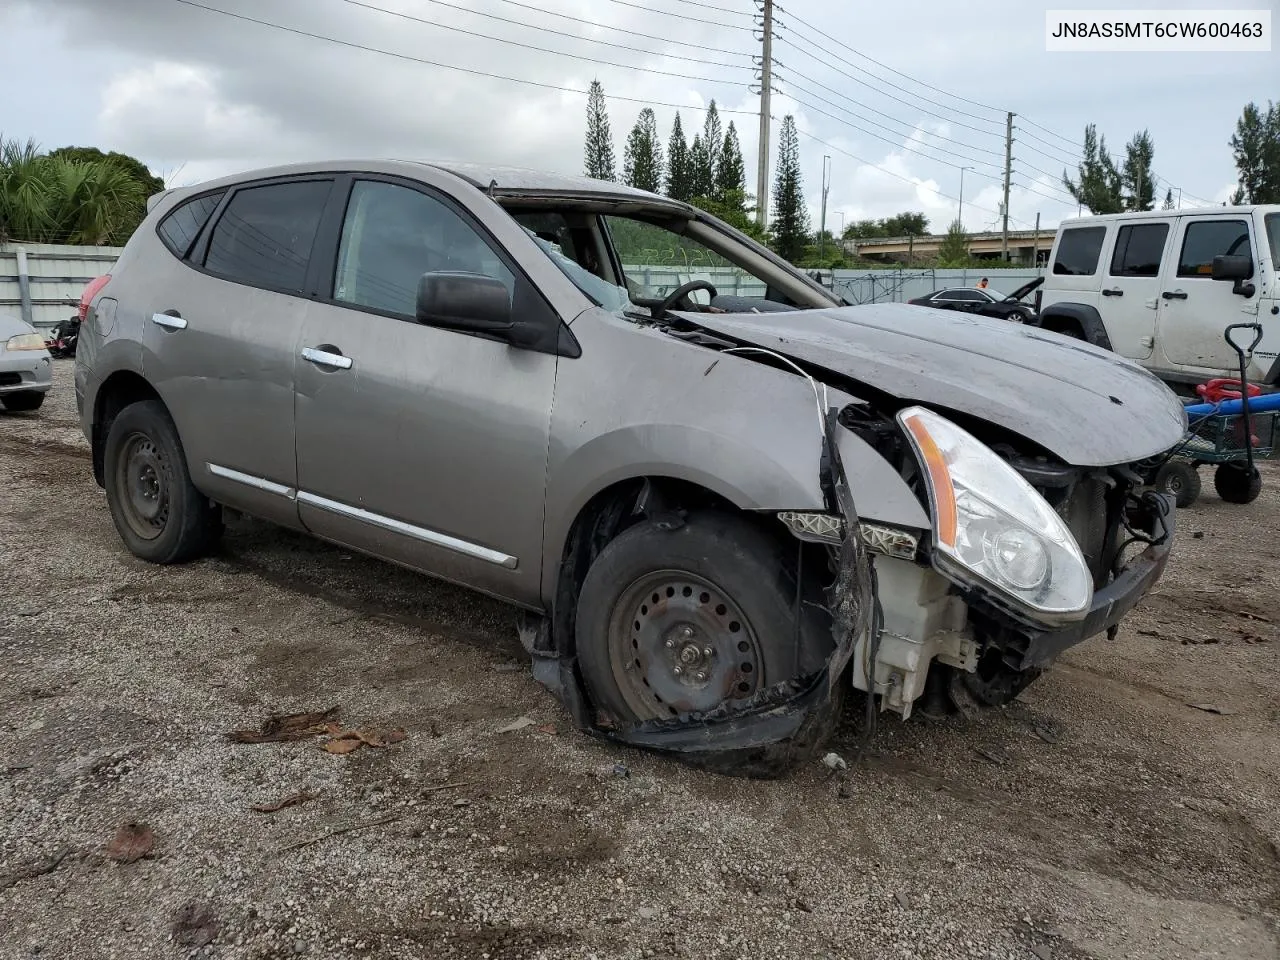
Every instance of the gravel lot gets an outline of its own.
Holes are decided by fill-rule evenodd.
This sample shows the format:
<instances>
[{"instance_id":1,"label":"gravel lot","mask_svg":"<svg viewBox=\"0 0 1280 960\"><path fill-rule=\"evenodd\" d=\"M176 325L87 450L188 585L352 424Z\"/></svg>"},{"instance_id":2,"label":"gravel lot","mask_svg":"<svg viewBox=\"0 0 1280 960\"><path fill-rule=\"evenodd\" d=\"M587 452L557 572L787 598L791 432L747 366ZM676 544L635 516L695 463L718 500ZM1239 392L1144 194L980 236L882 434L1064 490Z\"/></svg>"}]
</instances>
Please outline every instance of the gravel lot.
<instances>
[{"instance_id":1,"label":"gravel lot","mask_svg":"<svg viewBox=\"0 0 1280 960\"><path fill-rule=\"evenodd\" d=\"M1111 958L1271 960L1280 955L1280 681L1276 603L1280 470L1267 463L1263 497L1246 508L1224 504L1211 491L1180 516L1180 542L1166 577L1112 643L1101 637L1074 649L1012 707L967 719L885 718L865 765L834 777L818 762L783 782L747 782L700 773L652 756L609 748L572 731L554 699L531 680L506 607L251 521L234 521L218 558L180 568L153 568L127 555L114 532L75 420L70 361L58 361L56 390L36 415L0 415L0 645L0 804L0 957L15 957L633 958ZM227 732L258 727L268 715L336 707L342 725L406 731L402 742L336 755L321 749L325 736L265 745L230 742ZM123 823L146 824L154 839L148 855L126 864L107 857L107 845ZM852 762L859 732L853 710L833 747ZM301 792L315 798L270 814L251 809Z\"/></svg>"}]
</instances>

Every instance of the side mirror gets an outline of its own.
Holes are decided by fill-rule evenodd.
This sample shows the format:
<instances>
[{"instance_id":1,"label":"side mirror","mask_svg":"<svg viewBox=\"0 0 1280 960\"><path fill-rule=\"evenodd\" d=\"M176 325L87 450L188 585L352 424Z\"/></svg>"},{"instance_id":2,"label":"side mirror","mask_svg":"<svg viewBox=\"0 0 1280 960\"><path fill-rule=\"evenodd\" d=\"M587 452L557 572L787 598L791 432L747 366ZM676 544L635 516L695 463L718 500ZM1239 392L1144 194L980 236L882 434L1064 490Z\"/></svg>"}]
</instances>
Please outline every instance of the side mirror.
<instances>
[{"instance_id":1,"label":"side mirror","mask_svg":"<svg viewBox=\"0 0 1280 960\"><path fill-rule=\"evenodd\" d=\"M1220 255L1214 257L1212 265L1212 280L1233 281L1233 293L1248 298L1252 297L1256 291L1254 284L1245 282L1254 276L1254 265L1252 257L1236 255Z\"/></svg>"},{"instance_id":2,"label":"side mirror","mask_svg":"<svg viewBox=\"0 0 1280 960\"><path fill-rule=\"evenodd\" d=\"M426 273L419 280L416 301L416 318L420 323L452 329L492 333L504 333L510 330L512 323L510 292L501 281L481 274L439 271Z\"/></svg>"}]
</instances>

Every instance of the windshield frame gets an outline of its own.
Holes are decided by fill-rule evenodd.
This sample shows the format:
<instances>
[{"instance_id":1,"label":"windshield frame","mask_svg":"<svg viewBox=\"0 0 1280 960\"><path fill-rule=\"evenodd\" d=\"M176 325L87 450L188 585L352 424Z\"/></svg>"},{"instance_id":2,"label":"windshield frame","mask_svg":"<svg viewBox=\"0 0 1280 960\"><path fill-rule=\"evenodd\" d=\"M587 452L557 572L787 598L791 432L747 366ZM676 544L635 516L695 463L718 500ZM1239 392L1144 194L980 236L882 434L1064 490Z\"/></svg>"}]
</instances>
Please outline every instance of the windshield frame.
<instances>
[{"instance_id":1,"label":"windshield frame","mask_svg":"<svg viewBox=\"0 0 1280 960\"><path fill-rule=\"evenodd\" d=\"M1269 242L1272 270L1280 276L1280 211L1265 214L1263 218L1265 232Z\"/></svg>"},{"instance_id":2,"label":"windshield frame","mask_svg":"<svg viewBox=\"0 0 1280 960\"><path fill-rule=\"evenodd\" d=\"M655 196L651 202L610 197L547 192L511 191L491 197L528 233L528 229L518 219L519 214L527 212L591 214L595 228L606 247L614 280L602 281L610 288L625 292L634 312L647 311L646 305L631 302L631 291L625 289L626 275L605 218L616 217L647 223L697 243L793 302L786 310L829 309L850 305L849 301L834 290L828 289L766 247L724 221L687 204ZM535 244L588 300L604 309L610 308L580 282L578 272L584 269L580 264L562 262L534 236ZM601 282L602 278L593 274L589 287Z\"/></svg>"}]
</instances>

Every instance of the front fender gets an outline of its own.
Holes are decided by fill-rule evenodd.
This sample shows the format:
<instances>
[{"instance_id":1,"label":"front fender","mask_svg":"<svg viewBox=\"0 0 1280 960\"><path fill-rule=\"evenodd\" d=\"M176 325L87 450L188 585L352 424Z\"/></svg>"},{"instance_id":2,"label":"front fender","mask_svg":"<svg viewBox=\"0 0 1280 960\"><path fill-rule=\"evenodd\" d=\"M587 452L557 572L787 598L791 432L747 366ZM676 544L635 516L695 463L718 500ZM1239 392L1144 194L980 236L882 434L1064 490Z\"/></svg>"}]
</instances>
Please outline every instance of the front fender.
<instances>
[{"instance_id":1,"label":"front fender","mask_svg":"<svg viewBox=\"0 0 1280 960\"><path fill-rule=\"evenodd\" d=\"M562 360L558 370L547 475L542 597L551 607L565 545L576 518L594 496L619 482L642 477L662 477L698 484L746 511L825 510L821 479L824 424L811 382L789 370L773 368L745 355L732 355L701 347L598 311L586 314L574 326L584 349L581 360ZM907 526L928 526L924 511L895 469L856 435L843 430L838 443L860 517ZM823 408L842 407L856 399L841 391L816 384ZM620 367L631 371L625 382L618 382Z\"/></svg>"}]
</instances>

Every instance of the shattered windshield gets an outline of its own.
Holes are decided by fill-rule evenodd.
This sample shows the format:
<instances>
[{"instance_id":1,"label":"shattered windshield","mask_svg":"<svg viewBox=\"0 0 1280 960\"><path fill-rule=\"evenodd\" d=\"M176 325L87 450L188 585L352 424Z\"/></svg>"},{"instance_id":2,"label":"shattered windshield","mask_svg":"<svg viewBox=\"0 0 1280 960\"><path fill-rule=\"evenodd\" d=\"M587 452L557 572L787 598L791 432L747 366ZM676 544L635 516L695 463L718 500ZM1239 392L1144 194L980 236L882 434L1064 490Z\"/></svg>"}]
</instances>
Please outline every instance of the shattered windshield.
<instances>
[{"instance_id":1,"label":"shattered windshield","mask_svg":"<svg viewBox=\"0 0 1280 960\"><path fill-rule=\"evenodd\" d=\"M538 245L579 289L598 305L613 312L623 312L640 309L631 300L626 289L613 284L589 271L564 254L559 245L548 240L526 226L526 230Z\"/></svg>"},{"instance_id":2,"label":"shattered windshield","mask_svg":"<svg viewBox=\"0 0 1280 960\"><path fill-rule=\"evenodd\" d=\"M761 312L794 309L798 306L770 287L762 277L732 261L689 232L690 221L680 216L633 216L597 213L568 206L516 209L510 213L572 283L597 305L616 314L648 319L674 291L694 281L703 284L672 304L676 310L717 312Z\"/></svg>"}]
</instances>

